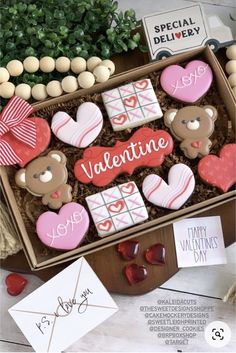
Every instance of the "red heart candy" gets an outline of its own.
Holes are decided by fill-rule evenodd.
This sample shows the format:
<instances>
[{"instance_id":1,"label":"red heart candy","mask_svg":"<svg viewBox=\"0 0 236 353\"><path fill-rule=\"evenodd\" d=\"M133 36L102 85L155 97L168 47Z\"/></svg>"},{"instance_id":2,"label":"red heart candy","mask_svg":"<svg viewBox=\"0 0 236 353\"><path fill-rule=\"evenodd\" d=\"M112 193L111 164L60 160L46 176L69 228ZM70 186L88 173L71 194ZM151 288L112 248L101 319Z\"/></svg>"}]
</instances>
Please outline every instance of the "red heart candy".
<instances>
[{"instance_id":1,"label":"red heart candy","mask_svg":"<svg viewBox=\"0 0 236 353\"><path fill-rule=\"evenodd\" d=\"M148 263L155 265L164 265L165 263L165 249L164 245L160 244L155 244L153 245L145 251L145 258Z\"/></svg>"},{"instance_id":2,"label":"red heart candy","mask_svg":"<svg viewBox=\"0 0 236 353\"><path fill-rule=\"evenodd\" d=\"M144 266L140 266L136 264L132 264L125 267L125 274L128 281L131 285L138 283L146 279L147 277L147 268Z\"/></svg>"},{"instance_id":3,"label":"red heart candy","mask_svg":"<svg viewBox=\"0 0 236 353\"><path fill-rule=\"evenodd\" d=\"M138 89L143 89L147 88L148 84L148 80L140 80L142 81L138 81L133 85Z\"/></svg>"},{"instance_id":4,"label":"red heart candy","mask_svg":"<svg viewBox=\"0 0 236 353\"><path fill-rule=\"evenodd\" d=\"M200 161L198 165L198 171L199 175L203 181L218 188L224 192L227 192L236 182L236 144L226 144L221 150L218 157L214 155L210 155L203 157Z\"/></svg>"},{"instance_id":5,"label":"red heart candy","mask_svg":"<svg viewBox=\"0 0 236 353\"><path fill-rule=\"evenodd\" d=\"M176 38L180 39L181 37L181 32L177 32L179 33L175 33Z\"/></svg>"},{"instance_id":6,"label":"red heart candy","mask_svg":"<svg viewBox=\"0 0 236 353\"><path fill-rule=\"evenodd\" d=\"M34 120L36 127L36 145L34 149L24 143L20 141L16 138L9 132L2 136L2 140L8 142L13 149L21 159L23 161L19 165L23 167L32 160L44 151L45 151L48 146L50 142L51 135L51 131L48 123L45 119L36 117L30 119Z\"/></svg>"},{"instance_id":7,"label":"red heart candy","mask_svg":"<svg viewBox=\"0 0 236 353\"><path fill-rule=\"evenodd\" d=\"M7 287L7 291L10 295L15 296L19 295L23 290L28 282L24 277L16 273L11 273L6 277L5 282Z\"/></svg>"},{"instance_id":8,"label":"red heart candy","mask_svg":"<svg viewBox=\"0 0 236 353\"><path fill-rule=\"evenodd\" d=\"M128 261L133 259L136 258L139 252L140 247L138 242L133 240L129 240L118 244L117 249L118 252L120 253L124 260L128 260Z\"/></svg>"},{"instance_id":9,"label":"red heart candy","mask_svg":"<svg viewBox=\"0 0 236 353\"><path fill-rule=\"evenodd\" d=\"M126 122L124 121L127 121L127 116L126 114L122 114L118 116L117 116L112 120L114 124L118 125L122 125Z\"/></svg>"},{"instance_id":10,"label":"red heart candy","mask_svg":"<svg viewBox=\"0 0 236 353\"><path fill-rule=\"evenodd\" d=\"M202 144L202 141L195 141L191 143L191 146L198 149L201 148Z\"/></svg>"},{"instance_id":11,"label":"red heart candy","mask_svg":"<svg viewBox=\"0 0 236 353\"><path fill-rule=\"evenodd\" d=\"M124 184L121 188L121 191L124 193L132 194L135 187L135 184L131 182L132 183L129 183L125 185Z\"/></svg>"},{"instance_id":12,"label":"red heart candy","mask_svg":"<svg viewBox=\"0 0 236 353\"><path fill-rule=\"evenodd\" d=\"M126 98L123 100L125 106L133 108L135 108L135 107L137 103L137 98L134 96L130 96L132 97Z\"/></svg>"}]
</instances>

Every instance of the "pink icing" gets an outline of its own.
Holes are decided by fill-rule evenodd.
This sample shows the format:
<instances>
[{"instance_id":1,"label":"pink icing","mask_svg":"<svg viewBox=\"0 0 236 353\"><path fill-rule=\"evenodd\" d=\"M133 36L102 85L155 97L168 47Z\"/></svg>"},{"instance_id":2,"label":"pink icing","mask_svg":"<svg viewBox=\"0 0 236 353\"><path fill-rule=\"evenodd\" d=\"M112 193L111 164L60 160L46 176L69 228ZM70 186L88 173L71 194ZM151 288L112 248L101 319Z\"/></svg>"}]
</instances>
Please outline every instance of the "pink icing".
<instances>
[{"instance_id":1,"label":"pink icing","mask_svg":"<svg viewBox=\"0 0 236 353\"><path fill-rule=\"evenodd\" d=\"M46 245L53 248L60 250L70 250L75 248L78 246L85 236L89 226L89 217L87 212L83 206L74 202L72 202L65 205L60 209L59 214L49 211L42 214L38 219L36 224L36 228L39 239Z\"/></svg>"},{"instance_id":2,"label":"pink icing","mask_svg":"<svg viewBox=\"0 0 236 353\"><path fill-rule=\"evenodd\" d=\"M164 69L161 75L160 82L163 89L172 97L178 100L188 103L195 103L207 92L211 85L213 78L213 74L211 69L209 65L202 61L198 60L194 60L187 64L185 68L178 65L172 65Z\"/></svg>"}]
</instances>

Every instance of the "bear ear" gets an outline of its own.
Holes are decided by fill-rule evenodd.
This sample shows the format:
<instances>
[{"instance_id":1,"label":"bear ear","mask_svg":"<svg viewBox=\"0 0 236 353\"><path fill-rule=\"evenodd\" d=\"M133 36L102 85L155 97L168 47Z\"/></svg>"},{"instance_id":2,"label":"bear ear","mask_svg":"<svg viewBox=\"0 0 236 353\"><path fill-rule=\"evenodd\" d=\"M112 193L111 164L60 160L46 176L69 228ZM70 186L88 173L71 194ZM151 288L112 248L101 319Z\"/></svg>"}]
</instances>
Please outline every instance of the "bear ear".
<instances>
[{"instance_id":1,"label":"bear ear","mask_svg":"<svg viewBox=\"0 0 236 353\"><path fill-rule=\"evenodd\" d=\"M178 111L177 109L169 109L164 115L164 122L167 127L170 127Z\"/></svg>"},{"instance_id":2,"label":"bear ear","mask_svg":"<svg viewBox=\"0 0 236 353\"><path fill-rule=\"evenodd\" d=\"M65 155L61 152L59 151L54 150L56 151L50 151L48 154L49 157L56 160L60 163L64 165L66 164L66 160L67 160Z\"/></svg>"},{"instance_id":3,"label":"bear ear","mask_svg":"<svg viewBox=\"0 0 236 353\"><path fill-rule=\"evenodd\" d=\"M202 108L205 110L205 111L209 116L212 120L213 121L215 121L217 118L218 113L217 112L216 108L210 105L207 105Z\"/></svg>"},{"instance_id":4,"label":"bear ear","mask_svg":"<svg viewBox=\"0 0 236 353\"><path fill-rule=\"evenodd\" d=\"M27 184L26 183L26 176L25 178L26 169L22 169L24 168L21 169L17 172L15 176L15 180L17 185L22 188L26 188Z\"/></svg>"}]
</instances>

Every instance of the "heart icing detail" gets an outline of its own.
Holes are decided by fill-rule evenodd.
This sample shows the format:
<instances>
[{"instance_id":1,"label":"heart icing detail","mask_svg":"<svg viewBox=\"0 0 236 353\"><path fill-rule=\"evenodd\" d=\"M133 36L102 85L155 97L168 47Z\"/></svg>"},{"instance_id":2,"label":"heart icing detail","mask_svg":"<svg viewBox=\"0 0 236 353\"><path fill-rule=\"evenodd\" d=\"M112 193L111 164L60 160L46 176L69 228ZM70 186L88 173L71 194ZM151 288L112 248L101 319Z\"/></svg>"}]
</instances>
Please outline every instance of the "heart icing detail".
<instances>
[{"instance_id":1,"label":"heart icing detail","mask_svg":"<svg viewBox=\"0 0 236 353\"><path fill-rule=\"evenodd\" d=\"M124 105L128 107L135 108L137 103L137 99L136 96L132 96L128 98L125 98L123 101Z\"/></svg>"},{"instance_id":2,"label":"heart icing detail","mask_svg":"<svg viewBox=\"0 0 236 353\"><path fill-rule=\"evenodd\" d=\"M130 240L123 242L118 244L117 249L117 250L121 255L123 259L129 261L137 257L137 256L139 252L140 246L138 241Z\"/></svg>"},{"instance_id":3,"label":"heart icing detail","mask_svg":"<svg viewBox=\"0 0 236 353\"><path fill-rule=\"evenodd\" d=\"M124 201L120 200L116 202L112 204L111 203L108 207L108 210L113 213L120 213L121 211L125 206L125 205Z\"/></svg>"},{"instance_id":4,"label":"heart icing detail","mask_svg":"<svg viewBox=\"0 0 236 353\"><path fill-rule=\"evenodd\" d=\"M10 295L15 296L19 295L23 290L28 282L24 277L16 273L11 273L6 277L5 282L7 287L7 291Z\"/></svg>"},{"instance_id":5,"label":"heart icing detail","mask_svg":"<svg viewBox=\"0 0 236 353\"><path fill-rule=\"evenodd\" d=\"M128 119L126 114L122 114L118 116L116 116L116 117L112 119L113 123L117 125L123 125L127 120Z\"/></svg>"},{"instance_id":6,"label":"heart icing detail","mask_svg":"<svg viewBox=\"0 0 236 353\"><path fill-rule=\"evenodd\" d=\"M185 203L192 193L194 189L195 185L195 179L192 171L187 165L179 163L171 167L169 171L168 178L168 184L159 176L154 174L150 174L144 179L142 187L143 192L147 200L157 206L165 208L174 210L178 209Z\"/></svg>"},{"instance_id":7,"label":"heart icing detail","mask_svg":"<svg viewBox=\"0 0 236 353\"><path fill-rule=\"evenodd\" d=\"M131 285L141 282L147 278L147 268L144 266L140 266L136 264L132 264L125 267L125 274L128 281Z\"/></svg>"},{"instance_id":8,"label":"heart icing detail","mask_svg":"<svg viewBox=\"0 0 236 353\"><path fill-rule=\"evenodd\" d=\"M160 82L162 87L167 94L176 99L183 102L190 103L194 103L198 101L209 89L211 85L213 78L213 74L211 69L209 65L201 60L195 60L188 63L185 68L178 65L170 65L164 69L161 75Z\"/></svg>"},{"instance_id":9,"label":"heart icing detail","mask_svg":"<svg viewBox=\"0 0 236 353\"><path fill-rule=\"evenodd\" d=\"M50 198L57 199L61 196L61 192L59 191L57 191L50 195L52 197Z\"/></svg>"},{"instance_id":10,"label":"heart icing detail","mask_svg":"<svg viewBox=\"0 0 236 353\"><path fill-rule=\"evenodd\" d=\"M60 111L55 114L52 119L51 128L56 137L62 141L70 145L80 148L85 148L95 140L101 131L103 124L103 117L101 112L97 105L93 103L89 102L85 102L79 106L76 116L76 121L73 120L67 113Z\"/></svg>"},{"instance_id":11,"label":"heart icing detail","mask_svg":"<svg viewBox=\"0 0 236 353\"><path fill-rule=\"evenodd\" d=\"M58 214L54 212L48 211L40 215L36 223L36 228L39 239L47 246L60 250L70 250L76 248L81 242L84 238L88 230L89 226L89 217L87 212L83 206L75 202L71 202L63 206L60 210Z\"/></svg>"},{"instance_id":12,"label":"heart icing detail","mask_svg":"<svg viewBox=\"0 0 236 353\"><path fill-rule=\"evenodd\" d=\"M200 149L202 145L202 141L195 141L191 143L191 146L195 148Z\"/></svg>"},{"instance_id":13,"label":"heart icing detail","mask_svg":"<svg viewBox=\"0 0 236 353\"><path fill-rule=\"evenodd\" d=\"M155 244L153 245L145 251L145 258L147 262L153 265L164 265L165 263L165 249L164 245L160 244Z\"/></svg>"},{"instance_id":14,"label":"heart icing detail","mask_svg":"<svg viewBox=\"0 0 236 353\"><path fill-rule=\"evenodd\" d=\"M121 190L123 193L132 194L134 190L135 186L135 184L131 182L127 184L126 184L121 187Z\"/></svg>"},{"instance_id":15,"label":"heart icing detail","mask_svg":"<svg viewBox=\"0 0 236 353\"><path fill-rule=\"evenodd\" d=\"M219 157L214 155L209 155L202 158L198 164L198 173L202 180L209 184L218 188L223 192L227 192L236 182L236 144L227 144L220 150Z\"/></svg>"},{"instance_id":16,"label":"heart icing detail","mask_svg":"<svg viewBox=\"0 0 236 353\"><path fill-rule=\"evenodd\" d=\"M134 83L134 86L138 89L143 89L143 90L147 88L148 84L148 80L140 80L142 81L138 81Z\"/></svg>"},{"instance_id":17,"label":"heart icing detail","mask_svg":"<svg viewBox=\"0 0 236 353\"><path fill-rule=\"evenodd\" d=\"M22 162L18 164L23 167L29 162L38 156L47 149L50 142L51 136L51 132L50 127L47 121L42 118L35 117L31 119L35 122L36 130L36 144L35 148L32 148L26 144L17 139L9 132L5 134L0 138L4 141L8 142L12 148L17 154L21 158Z\"/></svg>"},{"instance_id":18,"label":"heart icing detail","mask_svg":"<svg viewBox=\"0 0 236 353\"><path fill-rule=\"evenodd\" d=\"M97 225L97 227L100 231L104 231L105 232L110 230L112 226L112 222L109 220L105 220L107 221L102 222Z\"/></svg>"},{"instance_id":19,"label":"heart icing detail","mask_svg":"<svg viewBox=\"0 0 236 353\"><path fill-rule=\"evenodd\" d=\"M175 32L175 37L178 39L182 38L181 37L181 32L177 32L176 34Z\"/></svg>"}]
</instances>

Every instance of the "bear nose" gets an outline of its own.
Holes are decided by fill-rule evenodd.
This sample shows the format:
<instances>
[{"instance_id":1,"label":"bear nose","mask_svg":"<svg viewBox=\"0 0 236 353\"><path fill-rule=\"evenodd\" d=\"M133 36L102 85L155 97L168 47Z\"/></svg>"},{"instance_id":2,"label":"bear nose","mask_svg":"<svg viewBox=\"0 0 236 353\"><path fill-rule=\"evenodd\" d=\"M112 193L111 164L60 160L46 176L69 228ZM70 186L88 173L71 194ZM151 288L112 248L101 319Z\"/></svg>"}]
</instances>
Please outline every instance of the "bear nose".
<instances>
[{"instance_id":1,"label":"bear nose","mask_svg":"<svg viewBox=\"0 0 236 353\"><path fill-rule=\"evenodd\" d=\"M189 130L196 130L198 129L200 125L199 121L195 120L190 120L192 121L188 121L186 125Z\"/></svg>"},{"instance_id":2,"label":"bear nose","mask_svg":"<svg viewBox=\"0 0 236 353\"><path fill-rule=\"evenodd\" d=\"M45 171L41 173L39 177L39 178L42 183L46 183L50 181L51 181L53 176L51 171Z\"/></svg>"}]
</instances>

